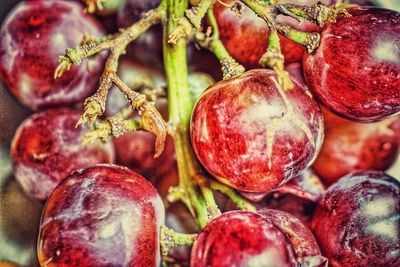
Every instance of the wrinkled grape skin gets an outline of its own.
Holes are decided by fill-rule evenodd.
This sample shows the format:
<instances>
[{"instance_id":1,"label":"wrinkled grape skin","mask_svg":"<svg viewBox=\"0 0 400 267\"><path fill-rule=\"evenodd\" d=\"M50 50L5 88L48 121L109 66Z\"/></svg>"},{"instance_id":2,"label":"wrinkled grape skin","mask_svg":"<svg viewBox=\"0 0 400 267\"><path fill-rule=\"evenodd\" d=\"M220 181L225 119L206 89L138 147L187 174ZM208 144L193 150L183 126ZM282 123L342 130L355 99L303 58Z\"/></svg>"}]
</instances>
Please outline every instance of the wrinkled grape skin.
<instances>
[{"instance_id":1,"label":"wrinkled grape skin","mask_svg":"<svg viewBox=\"0 0 400 267\"><path fill-rule=\"evenodd\" d=\"M232 57L233 57L247 68L255 68L260 67L259 61L261 57L266 51L268 44L268 27L264 20L259 17L249 8L243 5L243 15L241 18L227 7L217 2L214 6L214 13L219 27L221 40ZM285 57L285 62L289 63L301 60L305 50L302 46L286 38L280 36L280 40L282 44L282 52ZM234 1L226 1L228 4Z\"/></svg>"},{"instance_id":2,"label":"wrinkled grape skin","mask_svg":"<svg viewBox=\"0 0 400 267\"><path fill-rule=\"evenodd\" d=\"M159 229L164 220L164 209L162 201L153 186L142 177L129 169L111 165L99 165L74 172L57 187L49 198L43 211L38 244L38 255L41 265L48 261L49 266L108 266L159 266L160 261L159 250Z\"/></svg>"},{"instance_id":3,"label":"wrinkled grape skin","mask_svg":"<svg viewBox=\"0 0 400 267\"><path fill-rule=\"evenodd\" d=\"M72 66L70 71L66 71L61 78L54 80L54 72L58 64L58 57L64 54L67 48L73 48L79 45L83 39L84 34L88 34L92 37L98 37L102 35L103 31L98 22L92 17L82 12L83 6L78 3L63 1L23 1L14 8L3 23L0 32L0 79L22 104L34 110L40 109L51 106L67 105L82 101L95 90L103 67L104 54L100 55L80 64L80 66Z\"/></svg>"},{"instance_id":4,"label":"wrinkled grape skin","mask_svg":"<svg viewBox=\"0 0 400 267\"><path fill-rule=\"evenodd\" d=\"M253 192L266 192L286 182L310 165L318 152L321 145L323 130L322 115L318 106L310 94L301 84L294 80L295 87L285 93L277 87L275 72L268 70L250 70L242 75L216 83L207 90L199 99L192 114L191 125L191 135L192 145L197 156L204 168L220 181L242 191ZM288 105L293 109L292 119L274 124L273 119L277 120L288 113ZM295 122L304 126L309 135L296 126ZM288 103L284 102L282 95L286 96Z\"/></svg>"},{"instance_id":5,"label":"wrinkled grape skin","mask_svg":"<svg viewBox=\"0 0 400 267\"><path fill-rule=\"evenodd\" d=\"M400 57L399 50L400 30L400 14L395 11L376 8L369 8L365 9L350 9L351 17L339 17L336 23L326 25L321 34L321 44L313 54L305 56L303 64L305 76L307 83L322 103L332 111L343 117L357 121L376 121L400 111Z\"/></svg>"},{"instance_id":6,"label":"wrinkled grape skin","mask_svg":"<svg viewBox=\"0 0 400 267\"><path fill-rule=\"evenodd\" d=\"M390 123L394 118L390 118L380 122L364 124L354 122L339 117L324 109L325 127L325 135L323 144L320 152L312 167L319 176L328 184L332 184L345 175L353 171L374 170L385 170L391 166L397 158L400 141L394 130L390 129Z\"/></svg>"},{"instance_id":7,"label":"wrinkled grape skin","mask_svg":"<svg viewBox=\"0 0 400 267\"><path fill-rule=\"evenodd\" d=\"M322 256L318 245L316 240L311 231L301 220L290 214L282 211L271 209L262 209L257 211L257 213L262 215L271 222L278 228L283 232L290 241L298 262L300 264L305 262L309 262L313 260L314 264L310 265L305 265L309 267L326 266L328 262L326 258Z\"/></svg>"},{"instance_id":8,"label":"wrinkled grape skin","mask_svg":"<svg viewBox=\"0 0 400 267\"><path fill-rule=\"evenodd\" d=\"M388 176L381 172L370 172L355 173L342 178L328 189L318 205L312 220L312 228L322 251L332 266L350 267L377 266L375 267L400 266L400 252L399 248L400 240L399 224L400 202L400 183L392 177Z\"/></svg>"},{"instance_id":9,"label":"wrinkled grape skin","mask_svg":"<svg viewBox=\"0 0 400 267\"><path fill-rule=\"evenodd\" d=\"M41 200L45 200L60 181L76 169L85 167L99 163L111 163L114 159L114 151L111 143L103 144L99 142L83 147L81 143L86 130L83 128L75 128L76 123L79 119L82 112L65 108L59 109L50 109L35 114L27 118L18 128L12 142L10 155L12 159L14 174L16 178L21 185L27 195L35 199Z\"/></svg>"},{"instance_id":10,"label":"wrinkled grape skin","mask_svg":"<svg viewBox=\"0 0 400 267\"><path fill-rule=\"evenodd\" d=\"M265 267L274 266L279 266L283 267L290 266L296 266L296 262L294 254L289 241L280 230L261 215L255 213L243 211L231 211L223 214L206 225L201 231L193 245L191 255L190 266L195 267L201 267L206 266L210 267L253 266L261 266Z\"/></svg>"}]
</instances>

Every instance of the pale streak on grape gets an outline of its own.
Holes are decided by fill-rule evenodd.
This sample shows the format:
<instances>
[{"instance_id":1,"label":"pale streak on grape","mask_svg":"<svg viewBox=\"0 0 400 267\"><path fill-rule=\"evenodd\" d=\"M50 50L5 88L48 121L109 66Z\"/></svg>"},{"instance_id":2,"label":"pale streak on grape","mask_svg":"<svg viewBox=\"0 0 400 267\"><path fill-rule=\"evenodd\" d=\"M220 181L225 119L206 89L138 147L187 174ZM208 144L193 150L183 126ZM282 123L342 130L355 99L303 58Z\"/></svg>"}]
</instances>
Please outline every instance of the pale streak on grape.
<instances>
[{"instance_id":1,"label":"pale streak on grape","mask_svg":"<svg viewBox=\"0 0 400 267\"><path fill-rule=\"evenodd\" d=\"M47 267L49 263L53 260L53 257L52 257L48 259L42 263L44 267Z\"/></svg>"},{"instance_id":2,"label":"pale streak on grape","mask_svg":"<svg viewBox=\"0 0 400 267\"><path fill-rule=\"evenodd\" d=\"M315 147L315 143L310 128L295 115L293 107L282 88L273 76L271 79L275 85L285 104L287 108L287 112L283 116L279 118L273 118L271 122L267 126L267 154L269 159L268 166L270 170L272 167L272 151L275 134L277 129L282 122L286 121L290 121L303 131L307 137L310 143Z\"/></svg>"}]
</instances>

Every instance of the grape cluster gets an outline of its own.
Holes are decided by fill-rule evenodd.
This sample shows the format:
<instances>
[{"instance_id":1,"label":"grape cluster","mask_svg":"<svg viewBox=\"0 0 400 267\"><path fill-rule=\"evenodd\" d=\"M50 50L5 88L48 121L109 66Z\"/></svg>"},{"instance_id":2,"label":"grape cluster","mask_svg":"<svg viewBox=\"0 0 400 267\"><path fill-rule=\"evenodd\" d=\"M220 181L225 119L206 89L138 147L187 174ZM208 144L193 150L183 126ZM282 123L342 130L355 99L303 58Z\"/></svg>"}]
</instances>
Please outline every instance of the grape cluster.
<instances>
[{"instance_id":1,"label":"grape cluster","mask_svg":"<svg viewBox=\"0 0 400 267\"><path fill-rule=\"evenodd\" d=\"M23 108L31 110L8 142L13 175L24 193L33 202L40 202L41 222L29 222L38 230L36 260L14 257L0 251L0 266L106 266L185 266L328 267L400 266L400 169L396 166L390 175L386 171L396 162L400 149L400 12L383 7L380 1L359 1L165 0L107 0L57 1L34 0L18 2L3 20L0 29L0 80L6 91L22 105L4 109L0 98L0 112L11 113Z\"/></svg>"}]
</instances>

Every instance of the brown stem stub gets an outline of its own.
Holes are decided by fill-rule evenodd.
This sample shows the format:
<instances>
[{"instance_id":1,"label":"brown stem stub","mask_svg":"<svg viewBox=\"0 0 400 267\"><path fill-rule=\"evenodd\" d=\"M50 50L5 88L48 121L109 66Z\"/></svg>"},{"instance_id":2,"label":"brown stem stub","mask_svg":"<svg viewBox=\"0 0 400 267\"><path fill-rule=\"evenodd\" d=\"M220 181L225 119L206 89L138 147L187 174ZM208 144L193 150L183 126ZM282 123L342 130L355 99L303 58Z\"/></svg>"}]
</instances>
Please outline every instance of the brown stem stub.
<instances>
[{"instance_id":1,"label":"brown stem stub","mask_svg":"<svg viewBox=\"0 0 400 267\"><path fill-rule=\"evenodd\" d=\"M156 137L154 158L158 158L164 150L166 136L167 132L165 122L161 115L155 107L154 104L147 101L145 96L141 94L130 89L118 76L114 75L112 78L115 84L127 98L133 108L138 111L142 118L142 128L147 131L154 133Z\"/></svg>"}]
</instances>

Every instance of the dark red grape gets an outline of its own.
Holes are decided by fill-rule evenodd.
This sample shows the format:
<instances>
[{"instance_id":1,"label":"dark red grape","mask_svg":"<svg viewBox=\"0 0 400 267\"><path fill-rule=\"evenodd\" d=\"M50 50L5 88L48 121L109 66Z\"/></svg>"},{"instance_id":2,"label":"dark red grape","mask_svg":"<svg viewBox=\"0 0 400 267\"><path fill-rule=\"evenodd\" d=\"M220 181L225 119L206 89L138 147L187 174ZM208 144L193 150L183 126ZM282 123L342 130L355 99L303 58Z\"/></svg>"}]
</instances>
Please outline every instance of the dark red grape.
<instances>
[{"instance_id":1,"label":"dark red grape","mask_svg":"<svg viewBox=\"0 0 400 267\"><path fill-rule=\"evenodd\" d=\"M255 192L265 192L271 190L288 181L312 163L318 152L321 145L323 130L322 115L317 104L303 85L294 80L294 88L285 92L281 89L276 80L276 75L273 71L262 69L249 71L242 75L216 83L212 86L200 97L193 111L191 122L191 135L192 145L199 160L206 170L222 182L242 191Z\"/></svg>"},{"instance_id":2,"label":"dark red grape","mask_svg":"<svg viewBox=\"0 0 400 267\"><path fill-rule=\"evenodd\" d=\"M333 183L343 176L353 171L360 170L385 170L391 166L396 159L400 142L394 131L390 129L390 125L394 118L390 118L380 122L366 124L356 123L336 116L330 112L324 110L325 124L325 138L320 152L312 167L321 178L328 184Z\"/></svg>"},{"instance_id":3,"label":"dark red grape","mask_svg":"<svg viewBox=\"0 0 400 267\"><path fill-rule=\"evenodd\" d=\"M397 180L381 172L374 172L360 172L349 175L342 178L328 189L318 205L312 220L312 228L319 243L323 253L329 260L330 266L351 267L377 266L375 267L400 266L400 230L399 226L400 220L400 185Z\"/></svg>"},{"instance_id":4,"label":"dark red grape","mask_svg":"<svg viewBox=\"0 0 400 267\"><path fill-rule=\"evenodd\" d=\"M159 240L159 230L164 221L164 207L161 199L152 185L142 177L129 169L111 165L98 165L77 171L60 183L50 196L43 211L38 242L38 257L42 266L104 266L159 266L160 261Z\"/></svg>"},{"instance_id":5,"label":"dark red grape","mask_svg":"<svg viewBox=\"0 0 400 267\"><path fill-rule=\"evenodd\" d=\"M301 220L290 214L282 211L271 209L263 209L256 212L262 215L271 222L278 228L283 232L290 241L298 262L301 266L316 267L320 267L327 266L328 262L326 258L322 256L318 245L316 240L312 233Z\"/></svg>"},{"instance_id":6,"label":"dark red grape","mask_svg":"<svg viewBox=\"0 0 400 267\"><path fill-rule=\"evenodd\" d=\"M3 23L0 32L0 78L21 103L34 110L50 106L69 105L83 100L92 93L97 85L103 66L104 54L84 62L78 67L73 65L70 71L65 72L61 78L54 80L53 75L58 63L58 56L63 55L68 47L76 47L83 39L84 34L88 34L93 37L100 37L103 32L98 22L90 16L82 12L83 6L75 2L59 1L23 1L14 8Z\"/></svg>"},{"instance_id":7,"label":"dark red grape","mask_svg":"<svg viewBox=\"0 0 400 267\"><path fill-rule=\"evenodd\" d=\"M162 37L162 27L159 25L155 25L134 41L127 47L127 53L129 57L143 64L160 69L163 69L163 60ZM117 19L119 27L124 28L128 27L142 18L143 14L156 7L160 4L160 0L125 0L118 12Z\"/></svg>"},{"instance_id":8,"label":"dark red grape","mask_svg":"<svg viewBox=\"0 0 400 267\"><path fill-rule=\"evenodd\" d=\"M214 13L219 27L221 40L232 57L233 57L246 67L249 68L255 68L260 66L259 61L261 57L266 51L268 44L268 39L269 31L266 22L255 14L251 9L243 5L242 15L244 16L240 17L223 4L217 2L214 6ZM301 60L305 50L302 46L282 36L280 37L282 52L285 57L285 62L289 63ZM235 1L227 1L225 2L231 4Z\"/></svg>"},{"instance_id":9,"label":"dark red grape","mask_svg":"<svg viewBox=\"0 0 400 267\"><path fill-rule=\"evenodd\" d=\"M112 163L114 156L114 152L111 143L104 144L96 143L83 147L81 144L86 129L74 127L79 119L81 112L63 108L61 109L51 109L37 113L27 118L19 127L13 139L10 153L12 158L14 173L15 176L28 196L40 200L45 200L60 181L70 174L73 170L99 163Z\"/></svg>"},{"instance_id":10,"label":"dark red grape","mask_svg":"<svg viewBox=\"0 0 400 267\"><path fill-rule=\"evenodd\" d=\"M400 52L399 48L400 32L400 14L395 11L376 8L356 8L350 10L351 17L339 16L336 22L325 26L321 34L321 44L313 54L305 56L303 64L305 76L307 83L325 106L341 116L358 121L377 121L400 111Z\"/></svg>"},{"instance_id":11,"label":"dark red grape","mask_svg":"<svg viewBox=\"0 0 400 267\"><path fill-rule=\"evenodd\" d=\"M113 140L115 148L116 158L116 163L126 166L142 175L154 183L158 176L159 177L165 175L176 167L174 144L172 139L169 135L166 140L165 148L161 156L155 159L153 158L154 153L155 135L151 133L142 131L135 131L123 135Z\"/></svg>"},{"instance_id":12,"label":"dark red grape","mask_svg":"<svg viewBox=\"0 0 400 267\"><path fill-rule=\"evenodd\" d=\"M260 193L240 192L242 195L252 201L257 202L261 201L264 197L270 194L278 195L289 194L308 201L315 202L321 197L324 191L324 186L319 178L311 169L307 169L281 186L271 191Z\"/></svg>"},{"instance_id":13,"label":"dark red grape","mask_svg":"<svg viewBox=\"0 0 400 267\"><path fill-rule=\"evenodd\" d=\"M216 266L220 267L241 266L261 266L265 267L274 266L278 266L282 267L289 266L297 266L295 256L291 246L290 242L282 232L262 215L255 213L243 211L231 211L223 214L206 225L201 231L193 245L190 262L190 266L195 267L199 267L206 266L211 267Z\"/></svg>"},{"instance_id":14,"label":"dark red grape","mask_svg":"<svg viewBox=\"0 0 400 267\"><path fill-rule=\"evenodd\" d=\"M311 219L315 209L316 203L303 198L300 198L292 194L282 194L279 192L273 192L265 197L261 202L257 203L258 209L268 208L269 209L274 209L286 212L294 216L302 221L305 225L310 226Z\"/></svg>"},{"instance_id":15,"label":"dark red grape","mask_svg":"<svg viewBox=\"0 0 400 267\"><path fill-rule=\"evenodd\" d=\"M155 8L159 5L161 1L159 0L124 0L118 11L118 23L120 27L128 27L142 18L143 14L154 8Z\"/></svg>"}]
</instances>

